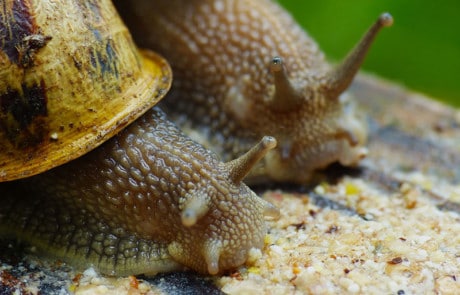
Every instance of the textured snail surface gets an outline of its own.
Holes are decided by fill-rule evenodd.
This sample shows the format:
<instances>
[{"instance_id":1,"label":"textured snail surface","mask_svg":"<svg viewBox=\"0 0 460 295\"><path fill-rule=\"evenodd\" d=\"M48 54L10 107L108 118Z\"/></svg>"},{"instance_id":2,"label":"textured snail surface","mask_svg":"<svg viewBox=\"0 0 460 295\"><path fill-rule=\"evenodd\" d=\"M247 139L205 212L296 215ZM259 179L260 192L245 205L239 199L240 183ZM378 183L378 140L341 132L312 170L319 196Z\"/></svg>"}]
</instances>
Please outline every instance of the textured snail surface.
<instances>
[{"instance_id":1,"label":"textured snail surface","mask_svg":"<svg viewBox=\"0 0 460 295\"><path fill-rule=\"evenodd\" d=\"M81 267L93 265L103 273L121 275L145 273L150 274L182 269L184 265L200 272L215 274L222 270L238 266L245 262L250 248L262 248L266 230L264 217L269 216L276 217L278 210L253 193L241 180L256 161L277 143L272 138L266 137L244 156L227 163L220 162L216 155L184 136L164 115L159 109L153 109L100 147L79 159L39 175L19 181L0 184L2 203L0 207L0 233L4 236L14 236L35 245L38 249Z\"/></svg>"},{"instance_id":2,"label":"textured snail surface","mask_svg":"<svg viewBox=\"0 0 460 295\"><path fill-rule=\"evenodd\" d=\"M224 159L229 159L250 147L263 135L272 135L278 140L278 146L267 155L247 181L260 181L268 178L276 181L307 182L313 171L336 161L344 165L356 165L366 154L366 128L349 103L340 94L349 86L374 38L381 27L392 25L392 17L386 13L382 15L341 65L333 69L324 61L324 57L315 43L296 23L291 16L275 3L268 0L162 0L156 1L139 0L135 1L114 1L139 46L153 49L164 55L173 68L174 78L172 89L162 104L166 112L193 138L222 155Z\"/></svg>"},{"instance_id":3,"label":"textured snail surface","mask_svg":"<svg viewBox=\"0 0 460 295\"><path fill-rule=\"evenodd\" d=\"M135 8L134 20L127 19L142 46L156 48L171 60L175 73L175 85L164 106L185 131L222 155L227 162L220 162L217 156L185 136L157 109L153 109L99 148L75 161L42 174L19 181L0 184L0 235L13 236L35 245L38 249L83 267L92 265L107 274L155 273L180 269L186 266L198 271L214 274L241 264L246 260L250 248L261 248L266 229L264 219L279 214L275 208L255 195L242 181L254 165L261 162L253 174L253 178L266 177L280 181L305 181L314 170L335 161L354 165L364 154L365 128L339 96L352 80L372 40L381 27L391 23L391 17L383 15L341 66L331 69L316 45L284 11L271 1L181 1L124 2L123 13ZM69 15L80 15L87 22L83 27L94 35L96 43L109 42L93 51L89 44L65 53L62 62L70 61L77 70L86 69L91 75L90 83L73 91L77 92L106 79L107 75L131 77L130 71L117 66L116 53L126 46L117 47L111 34L101 34L105 25L99 6L103 1L77 1L48 2L43 0L40 4L64 5L70 3L74 9L88 9L89 18L82 12ZM49 53L59 33L46 33L47 24L16 31L15 38L2 38L2 60L16 63L15 73L1 72L10 83L25 73L42 72L38 66L49 63L43 56ZM40 132L39 142L59 143L65 136L59 132L74 128L71 122ZM17 9L0 20L29 11L35 1L9 1ZM21 83L1 97L3 110L5 99L14 100L17 93L28 93ZM116 131L114 126L105 134L90 125L92 137L105 139ZM59 88L59 83L35 82L42 92ZM14 108L7 108L5 126L14 128ZM142 97L159 100L158 90L143 91ZM25 127L25 138L36 129L36 125ZM43 128L42 119L48 114L40 113L38 126ZM139 68L143 68L141 59L133 52ZM265 134L274 135L281 144L275 151L276 140ZM123 83L110 89L120 93ZM123 128L128 122L121 118L117 121ZM19 26L9 23L1 31ZM33 18L44 9L38 9L29 16ZM250 151L233 161L234 155ZM8 148L23 146L14 142ZM102 48L108 56L99 55ZM85 132L85 127L75 130Z\"/></svg>"},{"instance_id":4,"label":"textured snail surface","mask_svg":"<svg viewBox=\"0 0 460 295\"><path fill-rule=\"evenodd\" d=\"M212 274L241 265L252 248L261 248L266 230L264 217L277 216L278 210L254 194L242 181L251 168L276 144L276 139L267 136L241 157L223 164L214 154L188 138L171 123L160 110L151 108L169 88L172 74L167 63L152 53L140 55L131 41L131 37L108 0L24 1L5 1L0 8L0 194L0 237L13 237L34 245L38 250L81 267L95 266L102 273L119 275L164 272L188 267L197 271ZM73 161L43 173L37 174L77 156L101 144L98 148ZM141 117L106 142L102 142L141 115ZM17 181L1 182L31 175L37 175Z\"/></svg>"}]
</instances>

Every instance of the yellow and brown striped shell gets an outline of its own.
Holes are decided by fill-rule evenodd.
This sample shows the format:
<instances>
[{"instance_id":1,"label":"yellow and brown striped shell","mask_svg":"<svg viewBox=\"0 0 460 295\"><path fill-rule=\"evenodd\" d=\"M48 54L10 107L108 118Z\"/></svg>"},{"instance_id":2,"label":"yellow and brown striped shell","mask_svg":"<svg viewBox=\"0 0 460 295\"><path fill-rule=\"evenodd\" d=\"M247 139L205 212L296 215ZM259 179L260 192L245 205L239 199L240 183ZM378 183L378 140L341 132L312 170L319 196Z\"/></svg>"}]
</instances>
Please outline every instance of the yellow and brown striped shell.
<instances>
[{"instance_id":1,"label":"yellow and brown striped shell","mask_svg":"<svg viewBox=\"0 0 460 295\"><path fill-rule=\"evenodd\" d=\"M0 3L0 182L12 180L36 174L76 158L94 148L116 133L141 115L158 101L169 88L171 77L169 67L163 59L150 52L138 52L127 29L119 18L109 0L98 1L72 0L57 1L5 0Z\"/></svg>"}]
</instances>

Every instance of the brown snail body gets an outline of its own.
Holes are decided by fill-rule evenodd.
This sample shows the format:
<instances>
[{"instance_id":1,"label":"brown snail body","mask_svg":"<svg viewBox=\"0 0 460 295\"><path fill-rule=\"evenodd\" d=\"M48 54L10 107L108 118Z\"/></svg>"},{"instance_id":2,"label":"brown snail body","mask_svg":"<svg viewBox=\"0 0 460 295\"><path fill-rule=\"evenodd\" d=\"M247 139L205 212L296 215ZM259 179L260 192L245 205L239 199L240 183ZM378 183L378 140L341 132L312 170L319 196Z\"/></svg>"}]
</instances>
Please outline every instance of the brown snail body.
<instances>
[{"instance_id":1,"label":"brown snail body","mask_svg":"<svg viewBox=\"0 0 460 295\"><path fill-rule=\"evenodd\" d=\"M152 48L166 57L172 66L174 74L173 86L167 98L161 103L165 110L190 136L227 159L239 154L255 143L261 135L271 135L277 139L278 144L251 174L247 181L258 181L266 179L302 183L309 180L313 171L337 161L345 165L356 165L365 155L366 128L352 108L340 95L350 84L375 36L382 27L391 25L392 17L384 13L342 64L333 69L324 61L324 57L315 43L284 10L271 0L164 0L156 1L139 0L135 1L114 1L140 47Z\"/></svg>"},{"instance_id":2,"label":"brown snail body","mask_svg":"<svg viewBox=\"0 0 460 295\"><path fill-rule=\"evenodd\" d=\"M246 154L235 160L222 164L216 155L186 137L156 108L151 108L167 90L171 80L170 69L162 59L150 53L141 58L110 2L69 0L56 2L40 1L6 1L0 12L0 76L0 139L4 141L0 151L0 180L5 182L0 183L0 237L12 236L35 245L38 249L82 267L93 265L102 272L117 275L164 272L188 267L200 272L213 274L242 264L247 258L250 249L262 247L265 230L265 216L276 216L278 210L254 194L242 181L253 165L277 144L273 138L266 137ZM85 153L99 144L103 145L78 159L43 173L39 173ZM37 101L41 102L38 115L33 116L27 111L34 111ZM109 140L102 142L140 116L137 120ZM132 58L121 61L125 49ZM80 99L78 92L83 92L89 102ZM76 18L63 23L61 18L70 18L66 13ZM38 175L20 180L9 181L32 174ZM124 43L118 44L118 35L123 34ZM33 142L27 139L34 134ZM129 112L122 108L129 105Z\"/></svg>"},{"instance_id":3,"label":"brown snail body","mask_svg":"<svg viewBox=\"0 0 460 295\"><path fill-rule=\"evenodd\" d=\"M335 161L353 165L363 156L365 132L353 113L347 110L338 95L348 86L376 32L392 20L387 16L382 16L352 56L338 69L331 71L317 47L284 11L270 1L223 1L140 1L122 12L136 8L138 26L131 24L141 46L156 48L171 60L176 76L173 91L164 106L184 130L222 155L227 162L219 162L218 157L186 137L156 108L149 111L134 123L98 148L77 160L31 178L0 184L0 236L12 235L36 245L40 249L84 267L92 264L104 273L115 274L152 273L175 270L186 266L201 272L214 273L243 264L251 247L262 247L266 216L276 216L277 210L254 194L242 181L251 168L268 152L268 157L253 174L254 178L265 177L280 181L306 181L314 170ZM156 103L166 91L171 78L162 65L157 66L156 74L148 74L146 62L131 45L116 46L116 32L127 30L119 23L113 32L102 34L104 27L112 27L103 20L117 18L108 1L68 1L55 2L39 1L38 10L35 1L6 1L1 16L1 34L0 68L7 68L0 81L1 90L0 139L4 141L0 155L0 181L7 181L36 174L77 157L101 144ZM60 39L58 29L50 33L37 19L46 5L52 5L47 20L54 19L49 15L80 15L85 29L74 34L84 36L88 30L93 36L72 51L65 41L60 49L53 47ZM51 102L66 100L65 89L74 91L68 96L75 98L80 91L92 99L92 92L109 93L101 105L72 103L66 109L53 108ZM117 118L121 106L140 97L148 99L142 105ZM116 59L124 47L129 47L134 64L125 67ZM70 63L75 72L65 79L66 72L45 66ZM53 122L51 114L71 112L77 108L70 120ZM275 135L282 143L274 153L275 140L269 136L257 143L264 134ZM77 82L85 72L90 74L86 85ZM61 5L70 5L77 13L56 9ZM10 21L22 13L29 22ZM45 110L35 107L37 102L50 102ZM115 84L103 84L109 76L117 79ZM121 97L124 102L111 106L112 99ZM127 91L123 87L131 77L134 81ZM21 111L36 110L32 118ZM84 125L83 113L93 119ZM64 80L70 82L66 89L59 84ZM233 156L251 150L232 162ZM102 46L92 48L92 41ZM55 54L55 63L48 57ZM144 91L134 91L143 85ZM10 63L14 70L8 73Z\"/></svg>"},{"instance_id":4,"label":"brown snail body","mask_svg":"<svg viewBox=\"0 0 460 295\"><path fill-rule=\"evenodd\" d=\"M187 138L171 123L159 109L154 108L100 147L77 160L36 176L19 181L1 184L0 189L3 204L0 208L0 232L4 235L14 235L39 247L38 248L81 267L93 266L101 272L114 275L124 275L144 273L151 274L182 269L184 265L200 272L215 274L220 271L238 266L246 261L250 248L261 248L266 231L264 216L276 214L276 209L253 193L241 180L246 170L241 163L221 163L216 155ZM275 142L267 137L256 150L256 158L261 157Z\"/></svg>"}]
</instances>

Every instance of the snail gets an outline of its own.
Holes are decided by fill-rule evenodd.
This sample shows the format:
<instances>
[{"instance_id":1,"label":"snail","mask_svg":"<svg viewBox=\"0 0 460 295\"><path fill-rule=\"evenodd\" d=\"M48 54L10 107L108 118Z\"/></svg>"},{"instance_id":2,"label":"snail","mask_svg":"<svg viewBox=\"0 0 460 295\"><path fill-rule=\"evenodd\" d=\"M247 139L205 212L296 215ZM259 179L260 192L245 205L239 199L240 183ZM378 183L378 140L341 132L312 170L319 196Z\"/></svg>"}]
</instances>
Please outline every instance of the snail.
<instances>
[{"instance_id":1,"label":"snail","mask_svg":"<svg viewBox=\"0 0 460 295\"><path fill-rule=\"evenodd\" d=\"M9 0L3 2L0 8L0 194L0 236L17 238L33 245L39 252L65 260L78 267L93 266L103 273L112 275L151 274L188 268L204 273L215 274L240 265L245 262L252 248L262 248L266 229L265 218L276 217L279 213L277 208L260 198L241 181L250 170L277 143L273 137L265 136L245 154L231 161L221 162L217 155L186 137L155 105L170 87L171 73L168 63L152 52L138 50L109 0L23 1Z\"/></svg>"},{"instance_id":2,"label":"snail","mask_svg":"<svg viewBox=\"0 0 460 295\"><path fill-rule=\"evenodd\" d=\"M269 180L273 181L306 183L310 180L314 171L337 161L344 165L356 165L366 154L366 126L355 112L353 104L341 95L351 83L376 35L382 27L389 26L394 22L389 14L382 14L356 47L340 65L334 69L326 63L323 55L316 44L293 19L289 14L271 0L161 0L155 1L137 0L133 1L114 1L139 46L152 49L165 56L173 68L174 78L172 89L161 105L168 114L187 134L228 160L248 149L263 135L269 134L277 139L278 146L270 151L246 180L252 183Z\"/></svg>"}]
</instances>

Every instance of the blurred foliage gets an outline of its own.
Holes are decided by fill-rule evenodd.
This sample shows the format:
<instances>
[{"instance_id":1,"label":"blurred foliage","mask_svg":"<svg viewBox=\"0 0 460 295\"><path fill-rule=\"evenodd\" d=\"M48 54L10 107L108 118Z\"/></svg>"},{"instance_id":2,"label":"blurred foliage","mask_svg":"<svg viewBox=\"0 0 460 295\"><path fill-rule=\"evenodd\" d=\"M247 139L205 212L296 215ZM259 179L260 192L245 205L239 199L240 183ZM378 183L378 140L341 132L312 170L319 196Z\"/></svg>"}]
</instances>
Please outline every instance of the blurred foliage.
<instances>
[{"instance_id":1,"label":"blurred foliage","mask_svg":"<svg viewBox=\"0 0 460 295\"><path fill-rule=\"evenodd\" d=\"M433 1L429 0L388 0L384 1L360 0L342 1L334 0L309 1L305 0L278 0L282 5L286 7L317 42L330 60L339 62L355 44L381 13L388 11L393 15L395 22L392 27L383 29L377 38L363 66L365 70L397 82L415 90L460 107L460 26L458 22L460 15L460 1L454 0Z\"/></svg>"}]
</instances>

